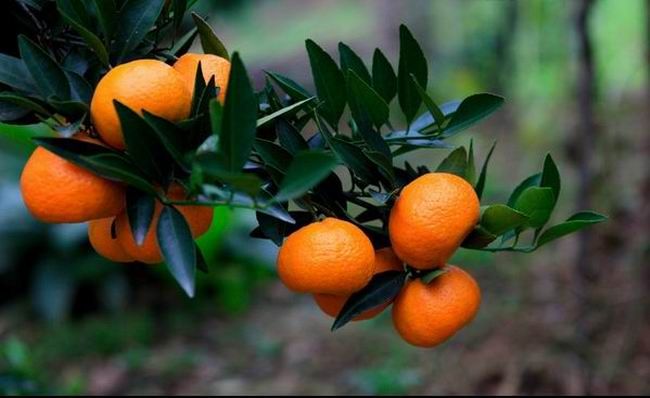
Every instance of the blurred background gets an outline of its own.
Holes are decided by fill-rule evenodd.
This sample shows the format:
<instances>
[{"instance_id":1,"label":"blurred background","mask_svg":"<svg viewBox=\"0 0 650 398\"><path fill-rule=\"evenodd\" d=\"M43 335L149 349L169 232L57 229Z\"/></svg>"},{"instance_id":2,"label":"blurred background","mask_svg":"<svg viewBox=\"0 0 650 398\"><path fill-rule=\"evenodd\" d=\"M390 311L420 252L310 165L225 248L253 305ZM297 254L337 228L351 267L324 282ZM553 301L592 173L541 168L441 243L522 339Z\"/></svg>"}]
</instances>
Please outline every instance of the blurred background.
<instances>
[{"instance_id":1,"label":"blurred background","mask_svg":"<svg viewBox=\"0 0 650 398\"><path fill-rule=\"evenodd\" d=\"M231 50L238 50L260 88L264 70L278 71L312 88L304 40L310 37L334 54L339 40L353 47L369 64L374 47L381 47L396 66L399 23L406 23L422 44L430 64L429 91L440 103L485 90L506 96L507 105L495 116L454 139L456 144L468 144L471 136L480 162L494 140L498 141L488 177L485 203L503 201L520 180L540 169L546 151L553 153L564 179L556 222L578 210L591 208L610 216L609 222L549 245L532 254L489 254L460 250L452 262L469 269L483 288L483 305L476 320L445 345L427 351L408 346L393 331L389 312L369 322L351 324L330 334L331 319L321 314L310 297L290 293L280 285L274 273L275 245L247 237L254 224L254 214L219 208L211 231L199 241L213 271L199 275L197 299L187 300L162 267L108 264L90 250L84 225L47 226L34 221L24 209L16 183L30 149L3 137L0 147L0 393L127 394L650 394L650 383L650 139L650 2L645 0L552 1L300 0L201 0L197 6ZM409 156L418 164L436 165L447 151L422 150ZM24 127L0 126L8 134L25 134Z\"/></svg>"}]
</instances>

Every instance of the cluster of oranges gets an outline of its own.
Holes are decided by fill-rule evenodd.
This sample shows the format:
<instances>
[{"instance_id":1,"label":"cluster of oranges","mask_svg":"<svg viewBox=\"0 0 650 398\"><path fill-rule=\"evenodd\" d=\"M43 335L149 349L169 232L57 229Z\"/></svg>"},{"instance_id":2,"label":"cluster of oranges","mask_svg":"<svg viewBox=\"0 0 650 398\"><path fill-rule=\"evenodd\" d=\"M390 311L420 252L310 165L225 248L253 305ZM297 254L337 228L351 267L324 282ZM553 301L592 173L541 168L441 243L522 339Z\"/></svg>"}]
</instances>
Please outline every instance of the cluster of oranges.
<instances>
[{"instance_id":1,"label":"cluster of oranges","mask_svg":"<svg viewBox=\"0 0 650 398\"><path fill-rule=\"evenodd\" d=\"M472 186L461 177L445 173L429 173L416 179L404 187L391 210L388 227L391 247L374 250L372 243L360 228L349 222L333 218L326 218L308 225L291 234L281 247L277 260L279 276L284 284L293 291L313 294L317 304L327 315L336 316L350 296L366 286L375 274L390 271L408 271L411 276L393 302L392 317L395 328L406 341L416 346L433 347L448 339L473 319L480 304L480 290L477 283L469 274L457 267L446 263L478 222L480 211L479 200ZM381 312L391 303L387 303L360 314L355 320L370 319ZM428 283L424 282L419 276L437 268L445 271Z\"/></svg>"},{"instance_id":2,"label":"cluster of oranges","mask_svg":"<svg viewBox=\"0 0 650 398\"><path fill-rule=\"evenodd\" d=\"M26 207L39 220L50 223L71 223L88 222L88 233L91 244L98 253L111 261L120 262L138 261L152 264L161 262L162 258L155 231L163 204L156 202L153 219L143 243L136 245L125 209L126 193L124 184L104 179L66 160L39 146L33 153L26 164L21 176L21 190ZM205 80L215 77L216 86L220 87L218 101L224 101L230 70L230 63L226 59L213 55L189 53L179 58L173 67L157 60L137 60L114 67L98 83L91 102L91 119L98 137L94 138L85 132L77 133L74 138L121 150L126 148L119 119L114 104L115 99L140 114L145 111L173 122L178 122L190 116L196 73L200 61ZM211 207L189 206L175 206L186 219L193 235L197 237L206 232L212 222L213 212ZM189 199L181 185L172 184L164 195L173 200Z\"/></svg>"}]
</instances>

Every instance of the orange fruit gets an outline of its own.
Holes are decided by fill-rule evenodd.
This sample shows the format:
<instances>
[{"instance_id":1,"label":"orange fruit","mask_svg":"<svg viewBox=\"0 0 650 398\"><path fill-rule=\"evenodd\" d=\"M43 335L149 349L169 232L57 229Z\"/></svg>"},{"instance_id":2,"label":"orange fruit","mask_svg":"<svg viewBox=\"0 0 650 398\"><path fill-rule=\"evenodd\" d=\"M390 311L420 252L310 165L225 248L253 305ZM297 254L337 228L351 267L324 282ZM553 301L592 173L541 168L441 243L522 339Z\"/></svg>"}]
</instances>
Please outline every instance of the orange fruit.
<instances>
[{"instance_id":1,"label":"orange fruit","mask_svg":"<svg viewBox=\"0 0 650 398\"><path fill-rule=\"evenodd\" d=\"M156 264L163 261L162 253L158 244L156 233L158 221L164 205L156 201L153 218L149 229L141 246L138 246L132 233L128 217L125 211L116 218L116 228L117 240L126 253L138 261L150 264ZM185 217L194 238L198 237L205 233L209 228L212 222L213 216L213 211L212 207L191 205L178 205L174 207ZM187 198L181 186L173 185L168 192L168 197L174 200L183 200Z\"/></svg>"},{"instance_id":2,"label":"orange fruit","mask_svg":"<svg viewBox=\"0 0 650 398\"><path fill-rule=\"evenodd\" d=\"M418 279L409 281L397 297L393 305L392 315L395 328L402 338L412 345L423 347L433 347L447 340L474 318L480 305L481 297L479 286L469 274L457 267L448 265L446 272L427 284Z\"/></svg>"},{"instance_id":3,"label":"orange fruit","mask_svg":"<svg viewBox=\"0 0 650 398\"><path fill-rule=\"evenodd\" d=\"M472 186L464 179L455 175L446 173L428 173L416 179L404 187L389 216L389 234L393 249L399 258L414 268L423 269L442 267L460 245L465 237L472 231L479 219L480 209L479 200Z\"/></svg>"},{"instance_id":4,"label":"orange fruit","mask_svg":"<svg viewBox=\"0 0 650 398\"><path fill-rule=\"evenodd\" d=\"M333 218L326 218L303 227L290 235L280 249L277 260L278 271L281 281L290 289L297 292L318 293L338 295L348 295L364 287L373 275L375 266L375 256L372 244L363 231L351 223Z\"/></svg>"},{"instance_id":5,"label":"orange fruit","mask_svg":"<svg viewBox=\"0 0 650 398\"><path fill-rule=\"evenodd\" d=\"M42 147L38 147L29 158L22 172L20 182L22 197L27 208L33 216L41 221L51 223L75 223L114 216L121 212L125 205L125 191L122 184L104 179L83 168L75 165Z\"/></svg>"},{"instance_id":6,"label":"orange fruit","mask_svg":"<svg viewBox=\"0 0 650 398\"><path fill-rule=\"evenodd\" d=\"M213 75L215 78L215 85L219 88L218 101L223 104L226 94L231 67L231 63L224 58L210 54L187 53L179 58L173 66L182 76L188 89L194 95L195 80L199 62L201 63L201 68L206 85Z\"/></svg>"},{"instance_id":7,"label":"orange fruit","mask_svg":"<svg viewBox=\"0 0 650 398\"><path fill-rule=\"evenodd\" d=\"M389 271L400 271L403 269L401 260L398 259L391 248L383 248L375 252L375 269L374 274ZM313 296L320 309L326 314L334 318L339 314L345 303L349 299L350 295L340 296L325 294L314 294ZM380 306L373 308L362 313L353 319L353 321L365 320L373 318L382 312L391 303L389 302Z\"/></svg>"},{"instance_id":8,"label":"orange fruit","mask_svg":"<svg viewBox=\"0 0 650 398\"><path fill-rule=\"evenodd\" d=\"M111 232L112 225L115 219L114 217L101 219L88 222L88 236L91 245L97 253L109 260L115 262L130 262L135 260L131 256L127 254L118 242L117 238L113 238Z\"/></svg>"},{"instance_id":9,"label":"orange fruit","mask_svg":"<svg viewBox=\"0 0 650 398\"><path fill-rule=\"evenodd\" d=\"M144 110L175 123L189 116L191 105L191 95L181 76L174 68L158 60L143 59L122 64L111 69L99 82L93 95L90 108L92 121L98 133L104 141L114 148L123 150L125 145L120 122L113 101L117 100L134 111L140 113Z\"/></svg>"}]
</instances>

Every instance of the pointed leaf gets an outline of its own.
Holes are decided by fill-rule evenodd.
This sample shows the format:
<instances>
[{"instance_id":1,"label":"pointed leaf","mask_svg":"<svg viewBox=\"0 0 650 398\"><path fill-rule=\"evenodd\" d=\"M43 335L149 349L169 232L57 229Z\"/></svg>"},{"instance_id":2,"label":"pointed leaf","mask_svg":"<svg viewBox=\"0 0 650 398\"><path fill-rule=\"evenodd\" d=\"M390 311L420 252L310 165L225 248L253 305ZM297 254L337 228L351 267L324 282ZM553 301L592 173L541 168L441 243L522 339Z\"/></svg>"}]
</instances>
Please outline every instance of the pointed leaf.
<instances>
[{"instance_id":1,"label":"pointed leaf","mask_svg":"<svg viewBox=\"0 0 650 398\"><path fill-rule=\"evenodd\" d=\"M110 43L114 33L118 16L115 0L94 0L95 7L97 10L97 15L99 22L99 26L101 27L106 45Z\"/></svg>"},{"instance_id":2,"label":"pointed leaf","mask_svg":"<svg viewBox=\"0 0 650 398\"><path fill-rule=\"evenodd\" d=\"M552 189L547 187L537 187L533 186L525 189L518 198L513 208L529 216L527 224L529 227L536 228L545 224L548 220L551 214L555 200Z\"/></svg>"},{"instance_id":3,"label":"pointed leaf","mask_svg":"<svg viewBox=\"0 0 650 398\"><path fill-rule=\"evenodd\" d=\"M540 184L541 187L548 187L552 189L554 194L555 200L555 204L559 197L561 186L560 174L556 165L550 154L547 154L545 158Z\"/></svg>"},{"instance_id":4,"label":"pointed leaf","mask_svg":"<svg viewBox=\"0 0 650 398\"><path fill-rule=\"evenodd\" d=\"M197 258L196 251L196 246L193 240L191 231L185 219L181 213L172 206L165 206L162 211L159 218L157 228L157 240L164 259L167 264L169 271L189 297L193 297L195 292L195 279Z\"/></svg>"},{"instance_id":5,"label":"pointed leaf","mask_svg":"<svg viewBox=\"0 0 650 398\"><path fill-rule=\"evenodd\" d=\"M211 54L230 60L230 57L226 48L219 38L217 36L210 25L199 15L195 12L192 12L192 17L198 30L204 54Z\"/></svg>"},{"instance_id":6,"label":"pointed leaf","mask_svg":"<svg viewBox=\"0 0 650 398\"><path fill-rule=\"evenodd\" d=\"M108 53L103 43L99 37L89 30L72 15L68 11L71 6L69 0L57 0L57 6L59 13L63 18L84 40L90 49L92 49L103 66L109 66L109 58Z\"/></svg>"},{"instance_id":7,"label":"pointed leaf","mask_svg":"<svg viewBox=\"0 0 650 398\"><path fill-rule=\"evenodd\" d=\"M479 178L475 186L475 190L479 199L481 199L484 190L487 174L488 165L491 157L496 145L496 140L491 147L486 157L480 172Z\"/></svg>"},{"instance_id":8,"label":"pointed leaf","mask_svg":"<svg viewBox=\"0 0 650 398\"><path fill-rule=\"evenodd\" d=\"M492 234L498 236L509 230L522 226L529 220L529 216L517 210L502 204L495 204L487 207L483 212L480 222L481 226Z\"/></svg>"},{"instance_id":9,"label":"pointed leaf","mask_svg":"<svg viewBox=\"0 0 650 398\"><path fill-rule=\"evenodd\" d=\"M477 225L467 237L463 241L461 245L463 248L474 249L480 249L487 246L492 242L497 239L498 236L493 234L485 229L481 225Z\"/></svg>"},{"instance_id":10,"label":"pointed leaf","mask_svg":"<svg viewBox=\"0 0 650 398\"><path fill-rule=\"evenodd\" d=\"M196 26L190 30L177 40L173 47L170 50L171 53L176 56L179 57L188 52L199 33L198 29Z\"/></svg>"},{"instance_id":11,"label":"pointed leaf","mask_svg":"<svg viewBox=\"0 0 650 398\"><path fill-rule=\"evenodd\" d=\"M466 129L494 112L503 105L504 101L502 97L487 93L483 93L470 96L464 99L456 110L449 123L442 134L440 138L447 138L461 131Z\"/></svg>"},{"instance_id":12,"label":"pointed leaf","mask_svg":"<svg viewBox=\"0 0 650 398\"><path fill-rule=\"evenodd\" d=\"M120 28L115 31L115 39L112 47L116 55L116 63L122 63L129 55L143 40L155 23L162 11L165 2L158 0L126 0L120 10L117 25Z\"/></svg>"},{"instance_id":13,"label":"pointed leaf","mask_svg":"<svg viewBox=\"0 0 650 398\"><path fill-rule=\"evenodd\" d=\"M330 55L312 40L307 40L306 45L315 86L317 91L318 97L323 103L320 110L324 118L333 126L337 126L346 104L345 85L344 77L337 65Z\"/></svg>"},{"instance_id":14,"label":"pointed leaf","mask_svg":"<svg viewBox=\"0 0 650 398\"><path fill-rule=\"evenodd\" d=\"M552 226L542 233L537 242L535 247L539 247L554 240L575 232L588 226L606 221L608 217L591 211L576 213L564 222L560 224Z\"/></svg>"},{"instance_id":15,"label":"pointed leaf","mask_svg":"<svg viewBox=\"0 0 650 398\"><path fill-rule=\"evenodd\" d=\"M38 89L34 80L21 59L0 53L0 83L4 84L29 94L34 94L38 92Z\"/></svg>"},{"instance_id":16,"label":"pointed leaf","mask_svg":"<svg viewBox=\"0 0 650 398\"><path fill-rule=\"evenodd\" d=\"M373 56L372 75L372 86L382 97L386 103L390 103L397 93L397 77L393 68L390 63L381 51L380 49L376 49Z\"/></svg>"},{"instance_id":17,"label":"pointed leaf","mask_svg":"<svg viewBox=\"0 0 650 398\"><path fill-rule=\"evenodd\" d=\"M405 25L400 25L400 50L398 70L398 98L400 106L408 124L413 120L421 104L421 98L412 80L411 75L413 75L422 88L427 86L428 76L428 71L427 62L423 52L419 44Z\"/></svg>"},{"instance_id":18,"label":"pointed leaf","mask_svg":"<svg viewBox=\"0 0 650 398\"><path fill-rule=\"evenodd\" d=\"M222 158L230 171L239 171L245 164L251 151L256 133L256 117L258 106L257 100L245 68L238 53L233 53L232 67L228 85L229 88L224 105L222 125L217 155Z\"/></svg>"},{"instance_id":19,"label":"pointed leaf","mask_svg":"<svg viewBox=\"0 0 650 398\"><path fill-rule=\"evenodd\" d=\"M290 154L295 154L300 151L308 149L309 147L305 139L293 125L283 119L279 119L276 123L276 131L281 146L285 148Z\"/></svg>"},{"instance_id":20,"label":"pointed leaf","mask_svg":"<svg viewBox=\"0 0 650 398\"><path fill-rule=\"evenodd\" d=\"M375 274L369 283L359 291L351 295L344 305L334 322L331 328L332 331L339 329L358 315L366 311L377 307L394 299L401 290L406 280L407 276L406 272L396 271L389 271Z\"/></svg>"},{"instance_id":21,"label":"pointed leaf","mask_svg":"<svg viewBox=\"0 0 650 398\"><path fill-rule=\"evenodd\" d=\"M178 165L186 171L190 171L191 167L184 155L183 150L188 146L183 141L183 131L175 124L165 119L143 110L143 118L150 126L160 142Z\"/></svg>"},{"instance_id":22,"label":"pointed leaf","mask_svg":"<svg viewBox=\"0 0 650 398\"><path fill-rule=\"evenodd\" d=\"M289 166L275 198L277 202L284 202L302 195L311 189L328 176L337 163L336 159L332 156L324 152L310 151L305 151L297 154Z\"/></svg>"},{"instance_id":23,"label":"pointed leaf","mask_svg":"<svg viewBox=\"0 0 650 398\"><path fill-rule=\"evenodd\" d=\"M316 97L311 97L304 100L298 102L289 106L283 108L271 114L261 118L257 120L257 128L264 125L287 113L297 111L306 104L313 100Z\"/></svg>"},{"instance_id":24,"label":"pointed leaf","mask_svg":"<svg viewBox=\"0 0 650 398\"><path fill-rule=\"evenodd\" d=\"M372 83L371 77L369 72L362 59L347 45L341 42L338 45L340 57L341 69L345 75L349 69L350 70L354 71L359 78L363 80L366 84L371 85Z\"/></svg>"},{"instance_id":25,"label":"pointed leaf","mask_svg":"<svg viewBox=\"0 0 650 398\"><path fill-rule=\"evenodd\" d=\"M353 117L362 131L367 131L372 129L372 125L379 127L386 123L389 117L389 108L383 98L354 71L350 70L346 75L346 79L348 94L348 100Z\"/></svg>"},{"instance_id":26,"label":"pointed leaf","mask_svg":"<svg viewBox=\"0 0 650 398\"><path fill-rule=\"evenodd\" d=\"M528 188L534 186L539 186L541 179L541 173L537 173L528 177L519 184L513 191L510 196L508 200L507 205L514 208L515 203L518 199L522 192Z\"/></svg>"},{"instance_id":27,"label":"pointed leaf","mask_svg":"<svg viewBox=\"0 0 650 398\"><path fill-rule=\"evenodd\" d=\"M468 154L466 170L465 174L465 178L470 184L474 185L476 178L476 170L474 152L473 145L473 141L471 138Z\"/></svg>"},{"instance_id":28,"label":"pointed leaf","mask_svg":"<svg viewBox=\"0 0 650 398\"><path fill-rule=\"evenodd\" d=\"M140 246L143 244L152 222L155 209L155 199L150 195L135 189L128 189L126 196L126 209L132 234L137 245Z\"/></svg>"},{"instance_id":29,"label":"pointed leaf","mask_svg":"<svg viewBox=\"0 0 650 398\"><path fill-rule=\"evenodd\" d=\"M282 75L273 72L265 71L266 74L290 97L295 101L303 100L313 97L310 93L300 85L291 79Z\"/></svg>"},{"instance_id":30,"label":"pointed leaf","mask_svg":"<svg viewBox=\"0 0 650 398\"><path fill-rule=\"evenodd\" d=\"M432 116L439 129L442 130L442 127L445 121L445 116L437 105L426 92L426 91L418 82L415 75L411 74L413 85L424 103L427 109Z\"/></svg>"},{"instance_id":31,"label":"pointed leaf","mask_svg":"<svg viewBox=\"0 0 650 398\"><path fill-rule=\"evenodd\" d=\"M440 164L436 170L438 172L445 172L457 175L465 179L466 170L467 166L467 153L464 147L458 147L447 156Z\"/></svg>"},{"instance_id":32,"label":"pointed leaf","mask_svg":"<svg viewBox=\"0 0 650 398\"><path fill-rule=\"evenodd\" d=\"M262 159L264 163L277 169L284 174L292 161L293 157L288 151L281 146L271 141L264 140L259 138L255 140L254 147L255 150Z\"/></svg>"},{"instance_id":33,"label":"pointed leaf","mask_svg":"<svg viewBox=\"0 0 650 398\"><path fill-rule=\"evenodd\" d=\"M0 101L1 101L13 104L22 108L28 110L38 113L46 117L50 117L51 113L35 100L30 99L16 94L12 92L0 92Z\"/></svg>"},{"instance_id":34,"label":"pointed leaf","mask_svg":"<svg viewBox=\"0 0 650 398\"><path fill-rule=\"evenodd\" d=\"M61 100L66 100L70 98L70 87L64 71L58 63L48 54L25 36L21 35L18 38L21 57L26 65L27 69L38 87L42 95L46 98L53 96Z\"/></svg>"}]
</instances>

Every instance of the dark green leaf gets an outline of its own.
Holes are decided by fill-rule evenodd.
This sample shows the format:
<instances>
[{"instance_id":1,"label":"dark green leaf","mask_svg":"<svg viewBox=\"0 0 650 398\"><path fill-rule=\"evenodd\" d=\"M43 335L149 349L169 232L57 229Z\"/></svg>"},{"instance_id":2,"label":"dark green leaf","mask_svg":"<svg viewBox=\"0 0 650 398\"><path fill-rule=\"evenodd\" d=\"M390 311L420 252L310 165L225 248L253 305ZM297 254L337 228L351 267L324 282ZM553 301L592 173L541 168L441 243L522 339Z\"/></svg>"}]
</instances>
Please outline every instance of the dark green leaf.
<instances>
[{"instance_id":1,"label":"dark green leaf","mask_svg":"<svg viewBox=\"0 0 650 398\"><path fill-rule=\"evenodd\" d=\"M484 211L481 217L480 225L492 234L498 236L509 230L522 226L529 220L529 216L517 210L502 204L488 206Z\"/></svg>"},{"instance_id":2,"label":"dark green leaf","mask_svg":"<svg viewBox=\"0 0 650 398\"><path fill-rule=\"evenodd\" d=\"M390 63L381 51L380 49L376 49L373 56L372 75L372 86L382 97L386 103L390 103L397 93L397 77L393 68Z\"/></svg>"},{"instance_id":3,"label":"dark green leaf","mask_svg":"<svg viewBox=\"0 0 650 398\"><path fill-rule=\"evenodd\" d=\"M28 110L33 111L47 117L48 117L52 114L35 100L30 99L16 94L12 92L0 92L0 101L7 102Z\"/></svg>"},{"instance_id":4,"label":"dark green leaf","mask_svg":"<svg viewBox=\"0 0 650 398\"><path fill-rule=\"evenodd\" d=\"M488 231L484 228L479 225L477 225L472 231L464 240L461 245L462 247L472 249L480 249L487 246L497 238L497 236Z\"/></svg>"},{"instance_id":5,"label":"dark green leaf","mask_svg":"<svg viewBox=\"0 0 650 398\"><path fill-rule=\"evenodd\" d=\"M197 258L196 251L196 246L193 240L190 228L182 214L172 206L165 206L162 211L159 218L157 228L157 240L164 259L171 274L189 297L193 297L195 290L195 279Z\"/></svg>"},{"instance_id":6,"label":"dark green leaf","mask_svg":"<svg viewBox=\"0 0 650 398\"><path fill-rule=\"evenodd\" d=\"M377 165L379 170L386 180L387 180L390 187L394 188L396 184L396 178L394 172L391 158L385 155L384 153L376 151L366 151L365 153L368 158L376 165Z\"/></svg>"},{"instance_id":7,"label":"dark green leaf","mask_svg":"<svg viewBox=\"0 0 650 398\"><path fill-rule=\"evenodd\" d=\"M38 92L38 89L33 79L22 60L5 54L0 54L0 83L4 84L29 94L34 94Z\"/></svg>"},{"instance_id":8,"label":"dark green leaf","mask_svg":"<svg viewBox=\"0 0 650 398\"><path fill-rule=\"evenodd\" d=\"M247 160L254 142L256 131L256 115L258 107L257 100L245 68L238 54L234 52L232 62L232 67L228 85L229 89L226 97L223 114L222 129L219 139L218 151L217 155L222 158L229 171L240 171Z\"/></svg>"},{"instance_id":9,"label":"dark green leaf","mask_svg":"<svg viewBox=\"0 0 650 398\"><path fill-rule=\"evenodd\" d=\"M326 52L312 40L307 40L306 45L315 86L320 100L324 102L320 108L320 111L323 116L332 126L336 127L346 105L345 84L344 76L331 56Z\"/></svg>"},{"instance_id":10,"label":"dark green leaf","mask_svg":"<svg viewBox=\"0 0 650 398\"><path fill-rule=\"evenodd\" d=\"M346 302L335 320L331 328L332 331L339 329L358 315L366 311L377 307L394 299L401 290L407 278L407 273L400 271L388 271L374 275L370 282L358 292L352 294Z\"/></svg>"},{"instance_id":11,"label":"dark green leaf","mask_svg":"<svg viewBox=\"0 0 650 398\"><path fill-rule=\"evenodd\" d=\"M310 93L300 85L291 79L282 75L273 72L265 71L266 74L290 97L295 101L304 100L313 96Z\"/></svg>"},{"instance_id":12,"label":"dark green leaf","mask_svg":"<svg viewBox=\"0 0 650 398\"><path fill-rule=\"evenodd\" d=\"M71 99L74 101L83 103L89 105L90 103L93 92L92 86L80 75L74 72L66 71L66 75L70 84L71 90Z\"/></svg>"},{"instance_id":13,"label":"dark green leaf","mask_svg":"<svg viewBox=\"0 0 650 398\"><path fill-rule=\"evenodd\" d=\"M113 44L113 48L116 55L116 60L118 64L125 60L129 55L142 41L154 25L160 14L164 6L164 2L159 0L126 0L119 13L119 18L117 24L120 28L115 31L115 39Z\"/></svg>"},{"instance_id":14,"label":"dark green leaf","mask_svg":"<svg viewBox=\"0 0 650 398\"><path fill-rule=\"evenodd\" d=\"M177 40L173 47L170 50L171 53L176 56L179 57L188 52L190 49L195 39L199 32L197 27L194 27Z\"/></svg>"},{"instance_id":15,"label":"dark green leaf","mask_svg":"<svg viewBox=\"0 0 650 398\"><path fill-rule=\"evenodd\" d=\"M482 93L470 96L464 99L456 110L449 123L442 134L440 138L447 138L467 128L488 116L504 104L504 98L488 93Z\"/></svg>"},{"instance_id":16,"label":"dark green leaf","mask_svg":"<svg viewBox=\"0 0 650 398\"><path fill-rule=\"evenodd\" d=\"M371 85L372 83L370 74L362 59L348 46L341 42L338 45L340 57L341 68L344 74L346 74L348 70L354 71L359 78L363 80L366 84Z\"/></svg>"},{"instance_id":17,"label":"dark green leaf","mask_svg":"<svg viewBox=\"0 0 650 398\"><path fill-rule=\"evenodd\" d=\"M551 214L555 200L552 189L547 187L537 187L533 186L525 189L517 199L513 207L523 213L529 216L527 226L534 228L544 225L548 220Z\"/></svg>"},{"instance_id":18,"label":"dark green leaf","mask_svg":"<svg viewBox=\"0 0 650 398\"><path fill-rule=\"evenodd\" d=\"M306 104L314 99L316 97L311 97L291 105L283 108L269 115L263 117L257 120L257 127L259 127L274 120L279 117L288 113L297 111Z\"/></svg>"},{"instance_id":19,"label":"dark green leaf","mask_svg":"<svg viewBox=\"0 0 650 398\"><path fill-rule=\"evenodd\" d=\"M202 68L202 62L199 60L195 74L193 90L193 95L191 109L191 115L195 116L201 113L201 109L200 107L203 97L209 95L206 92L207 85L203 75Z\"/></svg>"},{"instance_id":20,"label":"dark green leaf","mask_svg":"<svg viewBox=\"0 0 650 398\"><path fill-rule=\"evenodd\" d=\"M361 130L366 132L372 129L372 125L379 128L388 121L389 115L389 107L379 94L359 76L353 70L349 70L346 76L346 80L348 92L348 100L352 115Z\"/></svg>"},{"instance_id":21,"label":"dark green leaf","mask_svg":"<svg viewBox=\"0 0 650 398\"><path fill-rule=\"evenodd\" d=\"M149 193L155 194L156 190L146 177L139 173L136 167L130 160L120 153L99 145L74 139L42 137L33 139L37 144L73 163L81 167L83 167L100 176L114 181L123 182Z\"/></svg>"},{"instance_id":22,"label":"dark green leaf","mask_svg":"<svg viewBox=\"0 0 650 398\"><path fill-rule=\"evenodd\" d=\"M108 53L103 43L99 37L85 27L75 16L70 13L70 9L72 1L68 0L57 0L58 11L65 21L82 37L89 47L94 51L102 65L109 66L109 58Z\"/></svg>"},{"instance_id":23,"label":"dark green leaf","mask_svg":"<svg viewBox=\"0 0 650 398\"><path fill-rule=\"evenodd\" d=\"M199 15L195 11L191 14L198 29L202 47L205 54L211 54L230 60L230 57L226 48L219 38L217 36L210 25Z\"/></svg>"},{"instance_id":24,"label":"dark green leaf","mask_svg":"<svg viewBox=\"0 0 650 398\"><path fill-rule=\"evenodd\" d=\"M442 127L445 121L445 117L444 115L438 106L428 94L427 94L425 89L418 83L418 81L414 75L411 75L412 83L415 88L421 99L424 103L427 109L432 116L439 129L442 130Z\"/></svg>"},{"instance_id":25,"label":"dark green leaf","mask_svg":"<svg viewBox=\"0 0 650 398\"><path fill-rule=\"evenodd\" d=\"M591 225L599 223L607 220L606 216L593 212L586 211L588 212L582 212L575 214L564 222L560 224L552 226L542 233L537 242L536 247L539 247L554 240L577 231Z\"/></svg>"},{"instance_id":26,"label":"dark green leaf","mask_svg":"<svg viewBox=\"0 0 650 398\"><path fill-rule=\"evenodd\" d=\"M182 23L183 17L187 9L187 0L172 0L173 4L172 3L174 18L174 25L177 30Z\"/></svg>"},{"instance_id":27,"label":"dark green leaf","mask_svg":"<svg viewBox=\"0 0 650 398\"><path fill-rule=\"evenodd\" d=\"M332 169L336 166L337 162L333 156L324 152L310 151L305 151L297 154L288 168L275 199L276 201L283 202L301 196L318 184L329 175Z\"/></svg>"},{"instance_id":28,"label":"dark green leaf","mask_svg":"<svg viewBox=\"0 0 650 398\"><path fill-rule=\"evenodd\" d=\"M0 99L0 121L13 121L21 118L25 116L31 112L29 110Z\"/></svg>"},{"instance_id":29,"label":"dark green leaf","mask_svg":"<svg viewBox=\"0 0 650 398\"><path fill-rule=\"evenodd\" d=\"M264 140L259 138L255 140L254 147L255 150L262 159L264 163L275 168L284 174L292 161L293 155L281 146L271 141Z\"/></svg>"},{"instance_id":30,"label":"dark green leaf","mask_svg":"<svg viewBox=\"0 0 650 398\"><path fill-rule=\"evenodd\" d=\"M445 172L453 174L465 178L466 171L467 165L467 153L464 147L458 147L447 156L440 164L436 170L438 172Z\"/></svg>"},{"instance_id":31,"label":"dark green leaf","mask_svg":"<svg viewBox=\"0 0 650 398\"><path fill-rule=\"evenodd\" d=\"M420 278L422 282L422 283L427 284L431 283L434 280L440 276L448 272L446 268L440 268L428 272Z\"/></svg>"},{"instance_id":32,"label":"dark green leaf","mask_svg":"<svg viewBox=\"0 0 650 398\"><path fill-rule=\"evenodd\" d=\"M540 182L540 187L547 187L552 188L555 199L555 204L559 197L561 186L560 174L556 165L550 154L547 154L544 162L543 169Z\"/></svg>"},{"instance_id":33,"label":"dark green leaf","mask_svg":"<svg viewBox=\"0 0 650 398\"><path fill-rule=\"evenodd\" d=\"M473 141L471 138L469 149L467 161L467 165L465 174L465 178L470 184L474 185L476 178L476 170L474 152L473 145Z\"/></svg>"},{"instance_id":34,"label":"dark green leaf","mask_svg":"<svg viewBox=\"0 0 650 398\"><path fill-rule=\"evenodd\" d=\"M475 186L475 188L478 198L481 199L484 189L486 180L488 165L491 157L496 145L496 140L491 147L486 157L480 172L479 178Z\"/></svg>"},{"instance_id":35,"label":"dark green leaf","mask_svg":"<svg viewBox=\"0 0 650 398\"><path fill-rule=\"evenodd\" d=\"M293 125L283 119L279 119L276 123L276 132L281 146L283 147L292 154L295 154L300 151L308 149L309 147L305 139Z\"/></svg>"},{"instance_id":36,"label":"dark green leaf","mask_svg":"<svg viewBox=\"0 0 650 398\"><path fill-rule=\"evenodd\" d=\"M173 123L165 119L145 111L143 113L143 118L150 126L160 142L178 165L186 171L190 171L191 167L184 155L183 150L187 146L183 141L183 131Z\"/></svg>"},{"instance_id":37,"label":"dark green leaf","mask_svg":"<svg viewBox=\"0 0 650 398\"><path fill-rule=\"evenodd\" d=\"M405 25L400 25L400 50L398 70L398 98L400 106L406 118L408 125L413 120L421 104L421 98L410 75L414 75L421 87L426 87L428 80L428 71L427 62L423 52L419 44Z\"/></svg>"},{"instance_id":38,"label":"dark green leaf","mask_svg":"<svg viewBox=\"0 0 650 398\"><path fill-rule=\"evenodd\" d=\"M114 99L114 103L120 122L127 151L139 168L153 178L160 182L166 181L169 166L167 154L153 129L145 120L132 110Z\"/></svg>"},{"instance_id":39,"label":"dark green leaf","mask_svg":"<svg viewBox=\"0 0 650 398\"><path fill-rule=\"evenodd\" d=\"M98 15L99 24L104 34L104 39L107 46L111 42L115 29L118 15L114 0L94 0Z\"/></svg>"},{"instance_id":40,"label":"dark green leaf","mask_svg":"<svg viewBox=\"0 0 650 398\"><path fill-rule=\"evenodd\" d=\"M137 245L140 246L143 244L152 222L155 209L155 199L150 195L136 189L128 189L126 196L126 209L132 234Z\"/></svg>"},{"instance_id":41,"label":"dark green leaf","mask_svg":"<svg viewBox=\"0 0 650 398\"><path fill-rule=\"evenodd\" d=\"M66 100L70 98L70 87L64 71L58 63L48 54L25 36L19 35L18 39L21 56L30 74L36 83L43 96L47 98L54 96L61 100Z\"/></svg>"}]
</instances>

